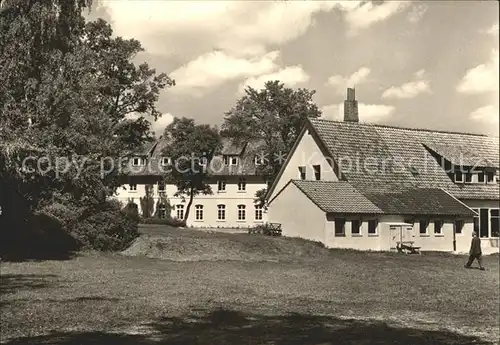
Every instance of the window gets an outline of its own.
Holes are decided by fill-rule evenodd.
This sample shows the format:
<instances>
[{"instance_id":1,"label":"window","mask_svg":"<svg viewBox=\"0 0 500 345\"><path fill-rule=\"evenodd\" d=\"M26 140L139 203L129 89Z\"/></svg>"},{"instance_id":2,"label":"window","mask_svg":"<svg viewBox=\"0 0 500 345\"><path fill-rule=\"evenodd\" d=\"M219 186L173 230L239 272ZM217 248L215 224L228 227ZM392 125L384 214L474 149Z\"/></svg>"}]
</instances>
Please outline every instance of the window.
<instances>
[{"instance_id":1,"label":"window","mask_svg":"<svg viewBox=\"0 0 500 345\"><path fill-rule=\"evenodd\" d=\"M135 184L130 184L129 187L130 187L130 191L137 191L137 185Z\"/></svg>"},{"instance_id":2,"label":"window","mask_svg":"<svg viewBox=\"0 0 500 345\"><path fill-rule=\"evenodd\" d=\"M434 222L434 234L441 234L442 232L443 221L437 220L435 221Z\"/></svg>"},{"instance_id":3,"label":"window","mask_svg":"<svg viewBox=\"0 0 500 345\"><path fill-rule=\"evenodd\" d=\"M454 225L455 233L457 234L461 234L463 233L464 221L462 220L455 220Z\"/></svg>"},{"instance_id":4,"label":"window","mask_svg":"<svg viewBox=\"0 0 500 345\"><path fill-rule=\"evenodd\" d=\"M369 235L373 235L377 233L377 229L378 221L375 219L368 221L368 233Z\"/></svg>"},{"instance_id":5,"label":"window","mask_svg":"<svg viewBox=\"0 0 500 345\"><path fill-rule=\"evenodd\" d=\"M225 166L229 165L229 157L227 156L223 156L224 165L227 165Z\"/></svg>"},{"instance_id":6,"label":"window","mask_svg":"<svg viewBox=\"0 0 500 345\"><path fill-rule=\"evenodd\" d=\"M479 237L489 237L489 210L485 208L481 208L479 212Z\"/></svg>"},{"instance_id":7,"label":"window","mask_svg":"<svg viewBox=\"0 0 500 345\"><path fill-rule=\"evenodd\" d=\"M493 171L489 171L486 173L487 177L487 182L490 183L494 182L495 177L495 173Z\"/></svg>"},{"instance_id":8,"label":"window","mask_svg":"<svg viewBox=\"0 0 500 345\"><path fill-rule=\"evenodd\" d=\"M419 225L419 233L422 234L427 234L428 222L427 220L420 220Z\"/></svg>"},{"instance_id":9,"label":"window","mask_svg":"<svg viewBox=\"0 0 500 345\"><path fill-rule=\"evenodd\" d=\"M222 180L219 180L218 183L218 192L222 192L226 191L226 181Z\"/></svg>"},{"instance_id":10,"label":"window","mask_svg":"<svg viewBox=\"0 0 500 345\"><path fill-rule=\"evenodd\" d=\"M473 230L473 231L479 234L479 215L475 216L474 215L473 223L474 221ZM473 211L479 214L479 209L473 209Z\"/></svg>"},{"instance_id":11,"label":"window","mask_svg":"<svg viewBox=\"0 0 500 345\"><path fill-rule=\"evenodd\" d=\"M180 204L178 205L176 205L176 215L177 219L183 220L184 218L184 205Z\"/></svg>"},{"instance_id":12,"label":"window","mask_svg":"<svg viewBox=\"0 0 500 345\"><path fill-rule=\"evenodd\" d=\"M235 156L231 157L230 158L230 165L237 165L238 163L238 157L233 157Z\"/></svg>"},{"instance_id":13,"label":"window","mask_svg":"<svg viewBox=\"0 0 500 345\"><path fill-rule=\"evenodd\" d=\"M460 171L456 171L455 174L455 182L458 183L463 183L464 181L464 177L462 172Z\"/></svg>"},{"instance_id":14,"label":"window","mask_svg":"<svg viewBox=\"0 0 500 345\"><path fill-rule=\"evenodd\" d=\"M255 165L265 165L265 159L263 155L259 155L261 156L255 156L254 161Z\"/></svg>"},{"instance_id":15,"label":"window","mask_svg":"<svg viewBox=\"0 0 500 345\"><path fill-rule=\"evenodd\" d=\"M237 217L238 215L238 221L244 221L246 218L246 206L244 205L238 205L238 212Z\"/></svg>"},{"instance_id":16,"label":"window","mask_svg":"<svg viewBox=\"0 0 500 345\"><path fill-rule=\"evenodd\" d=\"M354 235L358 235L360 234L360 230L361 222L360 220L352 220L351 223L351 233Z\"/></svg>"},{"instance_id":17,"label":"window","mask_svg":"<svg viewBox=\"0 0 500 345\"><path fill-rule=\"evenodd\" d=\"M319 165L313 165L313 168L316 181L317 180L321 180L321 166Z\"/></svg>"},{"instance_id":18,"label":"window","mask_svg":"<svg viewBox=\"0 0 500 345\"><path fill-rule=\"evenodd\" d=\"M480 172L478 175L478 182L480 183L484 183L485 181L485 176L484 172Z\"/></svg>"},{"instance_id":19,"label":"window","mask_svg":"<svg viewBox=\"0 0 500 345\"><path fill-rule=\"evenodd\" d=\"M466 173L465 176L465 183L472 183L472 174L470 173Z\"/></svg>"},{"instance_id":20,"label":"window","mask_svg":"<svg viewBox=\"0 0 500 345\"><path fill-rule=\"evenodd\" d=\"M166 208L165 204L159 204L158 207L158 217L163 219L166 218Z\"/></svg>"},{"instance_id":21,"label":"window","mask_svg":"<svg viewBox=\"0 0 500 345\"><path fill-rule=\"evenodd\" d=\"M261 221L263 218L263 213L262 206L260 205L255 205L255 220L257 221Z\"/></svg>"},{"instance_id":22,"label":"window","mask_svg":"<svg viewBox=\"0 0 500 345\"><path fill-rule=\"evenodd\" d=\"M238 191L245 191L246 189L246 183L245 179L241 178L240 177L238 184Z\"/></svg>"},{"instance_id":23,"label":"window","mask_svg":"<svg viewBox=\"0 0 500 345\"><path fill-rule=\"evenodd\" d=\"M144 164L144 160L142 158L138 157L134 157L132 161L133 166L140 166Z\"/></svg>"},{"instance_id":24,"label":"window","mask_svg":"<svg viewBox=\"0 0 500 345\"><path fill-rule=\"evenodd\" d=\"M495 208L490 209L488 208L483 208L479 209L472 209L480 215L474 217L474 230L478 235L478 236L483 238L494 237L499 237L499 209Z\"/></svg>"},{"instance_id":25,"label":"window","mask_svg":"<svg viewBox=\"0 0 500 345\"><path fill-rule=\"evenodd\" d=\"M203 220L203 205L196 205L195 208L195 218L198 222L199 221Z\"/></svg>"},{"instance_id":26,"label":"window","mask_svg":"<svg viewBox=\"0 0 500 345\"><path fill-rule=\"evenodd\" d=\"M335 218L335 227L334 232L335 230L335 236L340 236L338 237L345 236L345 219L341 218L337 218L336 220Z\"/></svg>"},{"instance_id":27,"label":"window","mask_svg":"<svg viewBox=\"0 0 500 345\"><path fill-rule=\"evenodd\" d=\"M220 220L225 220L226 216L225 218L226 209L225 205L221 205L223 204L217 206L217 219Z\"/></svg>"},{"instance_id":28,"label":"window","mask_svg":"<svg viewBox=\"0 0 500 345\"><path fill-rule=\"evenodd\" d=\"M500 228L499 209L490 209L490 213L491 231L491 237L499 237Z\"/></svg>"},{"instance_id":29,"label":"window","mask_svg":"<svg viewBox=\"0 0 500 345\"><path fill-rule=\"evenodd\" d=\"M171 158L167 157L162 157L162 161L161 162L162 166L167 166L171 164Z\"/></svg>"},{"instance_id":30,"label":"window","mask_svg":"<svg viewBox=\"0 0 500 345\"><path fill-rule=\"evenodd\" d=\"M305 180L306 178L306 167L304 166L300 166L298 167L299 171L299 177L301 180Z\"/></svg>"}]
</instances>

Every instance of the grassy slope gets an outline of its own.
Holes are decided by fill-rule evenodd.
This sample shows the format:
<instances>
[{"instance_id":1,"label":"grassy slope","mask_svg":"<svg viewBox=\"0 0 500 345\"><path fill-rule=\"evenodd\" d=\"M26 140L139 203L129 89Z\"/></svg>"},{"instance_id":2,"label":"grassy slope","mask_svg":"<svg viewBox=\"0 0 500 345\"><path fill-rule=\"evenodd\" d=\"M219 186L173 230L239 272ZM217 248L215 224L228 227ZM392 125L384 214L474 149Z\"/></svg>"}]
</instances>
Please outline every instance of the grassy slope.
<instances>
[{"instance_id":1,"label":"grassy slope","mask_svg":"<svg viewBox=\"0 0 500 345\"><path fill-rule=\"evenodd\" d=\"M176 237L176 247L183 242L184 250L198 248L200 237L210 242L198 252L213 250L219 254L206 256L210 261L194 261L196 256L188 255L189 262L185 262L116 255L87 254L67 262L2 263L2 284L1 319L2 340L21 338L8 344L152 344L161 339L161 344L231 344L236 343L307 344L306 337L313 345L340 338L344 344L470 344L474 339L438 330L445 329L469 335L474 334L491 341L498 337L498 302L499 270L498 255L485 258L487 272L463 269L464 257L441 254L426 254L422 256L407 256L388 253L361 253L349 251L327 251L313 244L304 245L303 241L282 239L268 239L243 235L208 234L189 231L170 231L165 243ZM236 261L216 261L224 247L241 248L241 243L261 250L256 256ZM147 326L148 336L126 334L141 324ZM183 249L166 256L183 261ZM38 337L53 331L63 334ZM152 333L158 334L155 342L149 338ZM358 321L346 321L338 318L353 318ZM114 330L120 334L110 335L109 330ZM256 261L258 257L273 261ZM293 316L282 316L287 313L298 313ZM380 319L390 325L374 322ZM264 258L262 248L268 248ZM212 312L218 308L227 310Z\"/></svg>"}]
</instances>

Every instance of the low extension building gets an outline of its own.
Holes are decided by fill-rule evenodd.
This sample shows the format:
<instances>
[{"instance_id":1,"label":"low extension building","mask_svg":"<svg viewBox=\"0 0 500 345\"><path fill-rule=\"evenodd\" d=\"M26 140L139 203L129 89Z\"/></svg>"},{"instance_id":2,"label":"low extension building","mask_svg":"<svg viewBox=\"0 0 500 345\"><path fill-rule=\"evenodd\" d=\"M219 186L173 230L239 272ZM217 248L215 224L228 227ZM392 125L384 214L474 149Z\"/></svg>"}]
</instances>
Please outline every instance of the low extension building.
<instances>
[{"instance_id":1,"label":"low extension building","mask_svg":"<svg viewBox=\"0 0 500 345\"><path fill-rule=\"evenodd\" d=\"M281 223L284 236L299 237L321 242L331 248L349 248L361 250L392 250L406 242L423 250L465 252L469 249L472 231L476 231L481 238L484 252L499 252L499 138L482 135L397 127L360 123L353 89L349 89L344 109L344 121L332 121L321 119L308 120L266 196L269 222Z\"/></svg>"},{"instance_id":2,"label":"low extension building","mask_svg":"<svg viewBox=\"0 0 500 345\"><path fill-rule=\"evenodd\" d=\"M267 181L259 168L262 162L259 142L251 142L237 143L233 140L224 137L221 147L206 168L210 177L206 182L211 186L212 194L206 195L200 194L195 196L187 220L187 226L214 228L243 228L250 227L266 222L266 214L260 204L255 202L255 192L267 188ZM165 180L166 172L174 167L171 157L165 156L163 152L167 142L161 138L143 153L133 158L127 175L122 186L118 188L116 198L124 204L129 203L135 204L140 214L151 217L164 218L169 215L173 218L184 219L188 201L188 197L175 196L177 189L176 182Z\"/></svg>"}]
</instances>

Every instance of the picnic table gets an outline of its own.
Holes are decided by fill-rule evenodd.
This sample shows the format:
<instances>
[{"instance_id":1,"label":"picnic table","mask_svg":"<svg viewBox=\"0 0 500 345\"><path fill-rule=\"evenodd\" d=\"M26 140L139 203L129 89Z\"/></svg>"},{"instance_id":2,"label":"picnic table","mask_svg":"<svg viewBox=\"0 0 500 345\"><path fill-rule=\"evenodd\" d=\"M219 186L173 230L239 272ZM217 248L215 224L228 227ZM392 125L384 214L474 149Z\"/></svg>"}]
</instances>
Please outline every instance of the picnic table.
<instances>
[{"instance_id":1,"label":"picnic table","mask_svg":"<svg viewBox=\"0 0 500 345\"><path fill-rule=\"evenodd\" d=\"M400 242L397 242L397 248L398 252L402 253L411 254L421 254L420 252L420 248L422 247L418 247L414 246L414 242L412 241L404 241Z\"/></svg>"}]
</instances>

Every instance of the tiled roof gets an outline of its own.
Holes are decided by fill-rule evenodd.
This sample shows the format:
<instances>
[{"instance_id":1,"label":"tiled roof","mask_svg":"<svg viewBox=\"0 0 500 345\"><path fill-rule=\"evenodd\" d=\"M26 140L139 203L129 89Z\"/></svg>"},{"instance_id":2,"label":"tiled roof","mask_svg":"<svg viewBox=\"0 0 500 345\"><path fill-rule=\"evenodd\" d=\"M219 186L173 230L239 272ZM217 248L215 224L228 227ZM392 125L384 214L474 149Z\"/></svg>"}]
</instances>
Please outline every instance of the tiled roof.
<instances>
[{"instance_id":1,"label":"tiled roof","mask_svg":"<svg viewBox=\"0 0 500 345\"><path fill-rule=\"evenodd\" d=\"M334 160L338 163L344 178L358 189L377 192L391 192L417 188L443 188L457 198L466 199L484 199L499 200L499 184L480 185L476 184L456 185L426 147L438 147L442 150L444 144L448 147L454 147L454 153L460 152L460 148L467 148L463 155L470 157L470 152L475 152L478 156L491 164L498 166L498 152L499 138L478 135L443 132L426 130L411 129L347 122L332 121L320 119L311 119L310 123L324 144ZM447 152L448 158L451 153Z\"/></svg>"},{"instance_id":2,"label":"tiled roof","mask_svg":"<svg viewBox=\"0 0 500 345\"><path fill-rule=\"evenodd\" d=\"M493 152L493 147L488 144L495 144L487 141L478 147L472 148L469 146L465 146L457 144L447 144L429 143L425 145L440 156L457 166L482 167L499 167L498 155L495 157L490 153Z\"/></svg>"},{"instance_id":3,"label":"tiled roof","mask_svg":"<svg viewBox=\"0 0 500 345\"><path fill-rule=\"evenodd\" d=\"M210 175L223 176L242 176L261 175L260 171L255 164L255 155L261 154L261 148L263 143L259 141L253 141L242 143L238 143L229 138L223 138L220 150L215 154L213 159L207 168ZM160 164L162 163L163 151L168 144L167 139L161 138L140 152L147 156L147 162L145 166L141 167L130 167L127 173L134 176L151 176L159 175L167 171L168 167L164 167ZM239 157L237 165L231 166L224 166L223 155L236 155Z\"/></svg>"},{"instance_id":4,"label":"tiled roof","mask_svg":"<svg viewBox=\"0 0 500 345\"><path fill-rule=\"evenodd\" d=\"M321 181L293 180L290 182L295 185L312 201L321 209L326 212L346 214L363 214L412 215L417 216L421 215L430 216L475 216L474 212L462 203L441 189L432 189L426 188L410 189L397 193L364 192L365 191L355 189L351 184L345 181Z\"/></svg>"},{"instance_id":5,"label":"tiled roof","mask_svg":"<svg viewBox=\"0 0 500 345\"><path fill-rule=\"evenodd\" d=\"M318 181L296 180L292 180L292 183L298 187L303 193L321 209L326 212L341 213L358 214L362 213L369 214L382 214L383 212L380 208L375 205L362 194L355 189L352 185L347 182L341 181L336 182L328 181Z\"/></svg>"},{"instance_id":6,"label":"tiled roof","mask_svg":"<svg viewBox=\"0 0 500 345\"><path fill-rule=\"evenodd\" d=\"M386 193L382 194L376 193L366 193L365 196L387 214L414 215L436 215L459 216L474 216L475 214L472 210L456 199L441 189L423 188L416 188L397 193Z\"/></svg>"},{"instance_id":7,"label":"tiled roof","mask_svg":"<svg viewBox=\"0 0 500 345\"><path fill-rule=\"evenodd\" d=\"M261 175L261 170L255 164L255 155L262 155L264 142L260 141L250 141L243 144L237 144L228 138L223 138L223 146L222 151L215 155L209 167L209 173L212 175L223 176L238 175L244 175L248 176L253 175ZM224 165L223 156L225 155L238 155L238 165Z\"/></svg>"}]
</instances>

